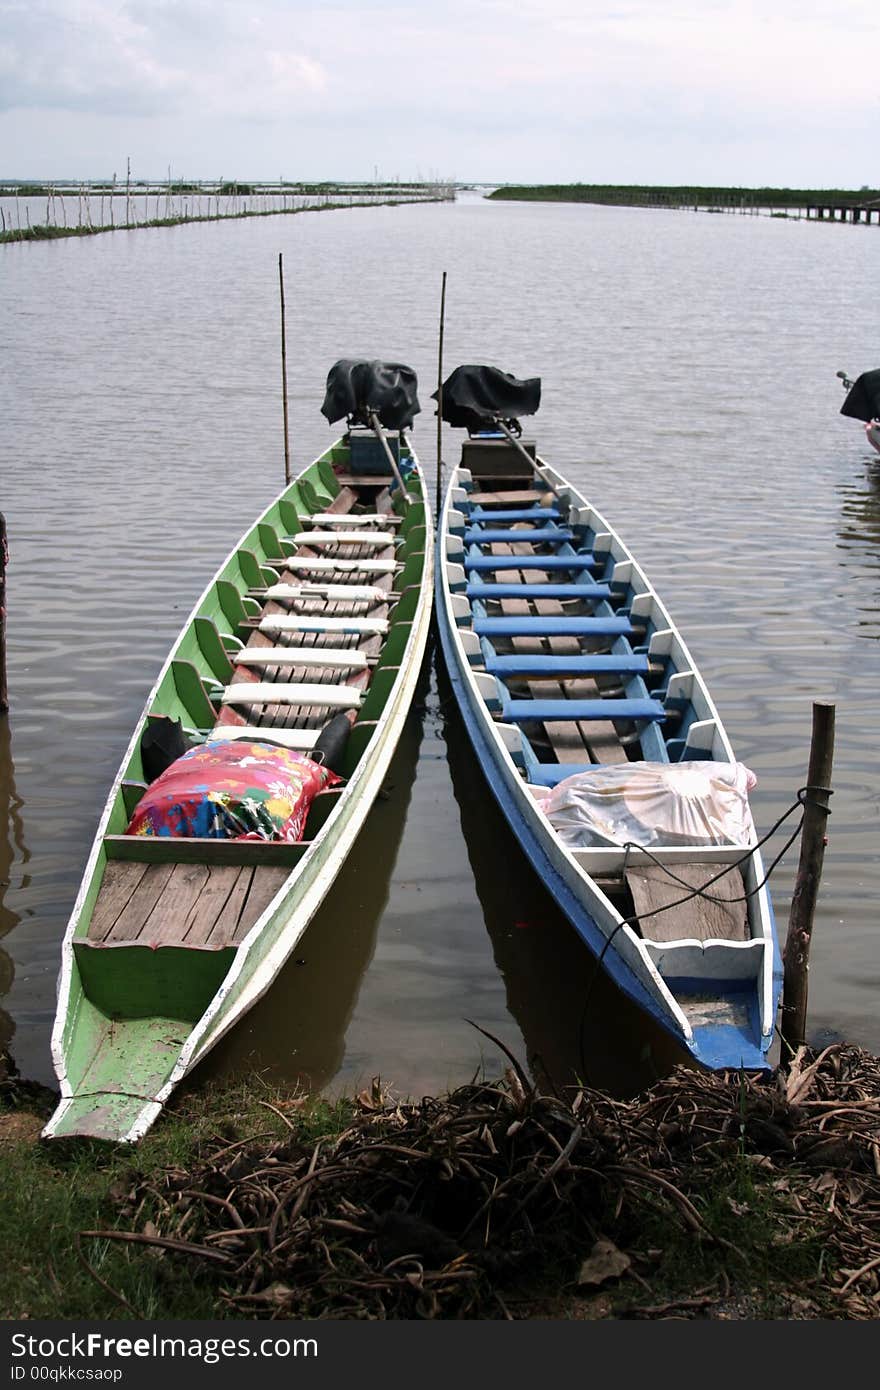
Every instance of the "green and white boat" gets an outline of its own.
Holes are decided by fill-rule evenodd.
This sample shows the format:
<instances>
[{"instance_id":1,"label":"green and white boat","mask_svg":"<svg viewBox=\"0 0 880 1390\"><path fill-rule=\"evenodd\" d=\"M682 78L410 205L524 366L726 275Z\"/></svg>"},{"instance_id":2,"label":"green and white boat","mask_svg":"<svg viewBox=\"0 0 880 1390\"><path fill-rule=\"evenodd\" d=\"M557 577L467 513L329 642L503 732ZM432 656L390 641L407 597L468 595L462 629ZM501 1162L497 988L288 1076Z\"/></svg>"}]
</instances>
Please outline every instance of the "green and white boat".
<instances>
[{"instance_id":1,"label":"green and white boat","mask_svg":"<svg viewBox=\"0 0 880 1390\"><path fill-rule=\"evenodd\" d=\"M417 684L430 625L433 575L430 514L423 474L405 431L381 428L374 415L367 429L349 420L349 430L285 489L242 538L199 598L156 681L108 797L64 940L52 1049L62 1097L43 1134L48 1137L84 1136L130 1143L142 1138L174 1088L269 987L334 882L385 777ZM350 722L338 784L314 796L300 842L126 834L134 809L147 790L141 740L151 720L179 720L192 741L246 737L309 753L330 718L343 711Z\"/></svg>"}]
</instances>

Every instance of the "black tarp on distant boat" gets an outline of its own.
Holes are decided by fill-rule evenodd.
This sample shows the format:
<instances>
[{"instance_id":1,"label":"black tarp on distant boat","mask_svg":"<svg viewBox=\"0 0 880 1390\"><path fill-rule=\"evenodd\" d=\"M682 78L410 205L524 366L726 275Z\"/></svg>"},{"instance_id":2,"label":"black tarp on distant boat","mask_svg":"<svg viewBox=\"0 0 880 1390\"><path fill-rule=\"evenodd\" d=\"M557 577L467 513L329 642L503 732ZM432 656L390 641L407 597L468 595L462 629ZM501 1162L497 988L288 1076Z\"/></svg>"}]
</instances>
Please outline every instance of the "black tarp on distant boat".
<instances>
[{"instance_id":1,"label":"black tarp on distant boat","mask_svg":"<svg viewBox=\"0 0 880 1390\"><path fill-rule=\"evenodd\" d=\"M540 377L522 381L494 367L482 365L461 365L453 371L442 386L442 419L454 427L463 427L474 433L491 428L500 417L509 427L518 431L518 416L535 414L540 405L541 387ZM439 400L440 391L432 393L432 399Z\"/></svg>"},{"instance_id":2,"label":"black tarp on distant boat","mask_svg":"<svg viewBox=\"0 0 880 1390\"><path fill-rule=\"evenodd\" d=\"M856 379L848 393L840 412L843 415L866 422L880 418L880 368L862 374Z\"/></svg>"},{"instance_id":3,"label":"black tarp on distant boat","mask_svg":"<svg viewBox=\"0 0 880 1390\"><path fill-rule=\"evenodd\" d=\"M417 375L409 366L375 360L341 359L335 363L328 373L325 398L321 410L331 424L346 416L351 424L371 425L369 413L374 411L383 427L390 430L406 429L412 425L414 417L421 409L417 397Z\"/></svg>"}]
</instances>

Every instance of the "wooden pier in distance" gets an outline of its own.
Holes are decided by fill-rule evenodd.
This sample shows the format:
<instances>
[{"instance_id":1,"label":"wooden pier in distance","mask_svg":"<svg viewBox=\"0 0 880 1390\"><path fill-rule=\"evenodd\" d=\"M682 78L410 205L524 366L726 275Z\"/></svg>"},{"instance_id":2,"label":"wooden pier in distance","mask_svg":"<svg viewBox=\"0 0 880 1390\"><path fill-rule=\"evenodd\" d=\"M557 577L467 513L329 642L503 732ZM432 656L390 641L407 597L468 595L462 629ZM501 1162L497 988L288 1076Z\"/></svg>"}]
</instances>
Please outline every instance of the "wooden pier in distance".
<instances>
[{"instance_id":1,"label":"wooden pier in distance","mask_svg":"<svg viewBox=\"0 0 880 1390\"><path fill-rule=\"evenodd\" d=\"M843 202L815 204L806 208L806 216L808 220L823 220L855 223L865 222L870 225L875 215L880 226L880 198L865 202Z\"/></svg>"}]
</instances>

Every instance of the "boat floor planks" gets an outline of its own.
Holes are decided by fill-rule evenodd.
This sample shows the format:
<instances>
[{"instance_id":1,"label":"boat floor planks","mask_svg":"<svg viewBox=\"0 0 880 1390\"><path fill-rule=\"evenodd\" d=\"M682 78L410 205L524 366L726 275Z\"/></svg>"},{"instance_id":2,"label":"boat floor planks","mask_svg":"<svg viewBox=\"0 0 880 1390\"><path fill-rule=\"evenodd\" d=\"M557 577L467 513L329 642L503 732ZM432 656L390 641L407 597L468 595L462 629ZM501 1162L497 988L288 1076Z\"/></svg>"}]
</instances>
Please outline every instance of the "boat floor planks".
<instances>
[{"instance_id":1,"label":"boat floor planks","mask_svg":"<svg viewBox=\"0 0 880 1390\"><path fill-rule=\"evenodd\" d=\"M546 734L559 763L608 762L627 762L627 755L611 720L596 723L587 730L577 723L566 722L544 723ZM591 698L599 694L598 683L586 677L561 683L551 681L527 681L528 687L535 697L550 697ZM539 654L546 650L555 655L577 655L580 651L580 645L576 637L526 638L511 638L512 649L519 654ZM534 611L543 616L559 616L565 611L561 601L552 599L534 599ZM503 615L520 616L532 611L527 600L503 599L498 601ZM488 548L495 554L530 554L530 547L496 542ZM516 572L523 583L541 583L541 572L524 569ZM482 493L474 493L474 499L478 503L483 501Z\"/></svg>"},{"instance_id":2,"label":"boat floor planks","mask_svg":"<svg viewBox=\"0 0 880 1390\"><path fill-rule=\"evenodd\" d=\"M110 862L93 912L87 939L92 944L138 943L153 945L168 944L222 948L242 941L284 882L290 871L285 867L244 865L210 865L183 863L149 864L116 860Z\"/></svg>"}]
</instances>

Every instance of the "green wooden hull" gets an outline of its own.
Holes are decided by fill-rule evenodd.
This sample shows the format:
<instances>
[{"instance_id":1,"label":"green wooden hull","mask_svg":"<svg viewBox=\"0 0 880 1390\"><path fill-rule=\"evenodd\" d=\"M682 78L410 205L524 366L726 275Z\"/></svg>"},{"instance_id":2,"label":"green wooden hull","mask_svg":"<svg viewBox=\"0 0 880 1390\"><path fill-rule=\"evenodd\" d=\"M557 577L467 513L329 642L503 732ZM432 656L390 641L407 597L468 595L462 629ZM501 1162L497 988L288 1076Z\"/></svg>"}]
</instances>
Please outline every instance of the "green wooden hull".
<instances>
[{"instance_id":1,"label":"green wooden hull","mask_svg":"<svg viewBox=\"0 0 880 1390\"><path fill-rule=\"evenodd\" d=\"M166 715L203 734L212 728L217 713L211 694L229 677L230 657L226 639L245 632L260 603L252 594L278 578L269 562L290 551L283 539L303 530L302 518L331 509L339 493L337 474L349 461L344 439L304 470L244 535L197 602L155 683L111 789L65 936L52 1050L62 1098L44 1131L45 1138L79 1135L135 1143L160 1113L172 1089L270 986L331 886L383 781L412 699L424 655L431 617L433 566L429 506L421 470L410 450L409 506L395 493L399 525L389 626L349 738L343 789L313 807L304 844L247 845L240 842L154 839L124 835L143 775L139 743L149 716ZM94 908L111 875L132 862L139 873L170 860L196 875L214 865L255 866L268 901L240 942L219 948L181 943L167 930L158 942L95 942L88 936Z\"/></svg>"}]
</instances>

